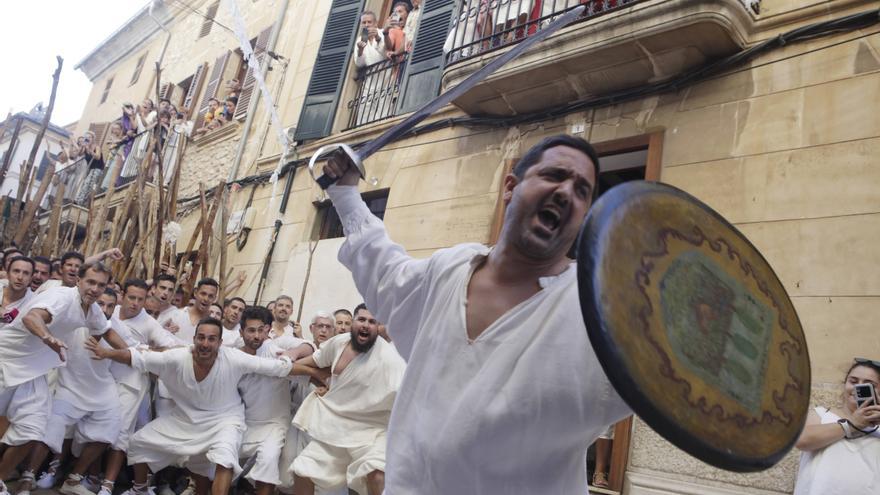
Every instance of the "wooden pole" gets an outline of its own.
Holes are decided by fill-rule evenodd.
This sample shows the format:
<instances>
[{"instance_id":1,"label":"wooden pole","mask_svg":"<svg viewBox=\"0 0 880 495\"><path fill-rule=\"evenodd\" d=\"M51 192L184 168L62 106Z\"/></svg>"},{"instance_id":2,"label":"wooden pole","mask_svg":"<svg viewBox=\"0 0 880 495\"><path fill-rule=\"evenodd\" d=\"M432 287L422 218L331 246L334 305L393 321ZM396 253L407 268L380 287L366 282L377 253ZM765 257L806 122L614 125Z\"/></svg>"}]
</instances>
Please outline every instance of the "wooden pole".
<instances>
[{"instance_id":1,"label":"wooden pole","mask_svg":"<svg viewBox=\"0 0 880 495\"><path fill-rule=\"evenodd\" d=\"M55 172L55 164L50 164L47 168L46 172L34 197L27 203L26 208L14 236L13 241L16 245L21 245L36 215L37 210L43 199L47 191Z\"/></svg>"},{"instance_id":2,"label":"wooden pole","mask_svg":"<svg viewBox=\"0 0 880 495\"><path fill-rule=\"evenodd\" d=\"M197 260L202 270L202 276L205 277L209 276L210 262L210 243L212 236L212 228L221 201L223 200L225 188L225 182L221 180L215 190L215 196L211 208L205 221L202 225L202 241ZM193 277L199 273L194 265L193 272Z\"/></svg>"},{"instance_id":3,"label":"wooden pole","mask_svg":"<svg viewBox=\"0 0 880 495\"><path fill-rule=\"evenodd\" d=\"M57 184L55 200L54 200L48 224L48 232L41 249L41 255L47 257L51 257L55 246L58 241L60 226L60 218L64 196L66 185L64 181L58 180L58 175L54 179Z\"/></svg>"},{"instance_id":4,"label":"wooden pole","mask_svg":"<svg viewBox=\"0 0 880 495\"><path fill-rule=\"evenodd\" d=\"M221 203L221 216L219 252L219 282L220 288L218 300L223 302L226 296L225 292L227 276L226 275L227 251L227 227L229 220L229 204L231 195L227 195Z\"/></svg>"},{"instance_id":5,"label":"wooden pole","mask_svg":"<svg viewBox=\"0 0 880 495\"><path fill-rule=\"evenodd\" d=\"M2 165L0 168L0 185L2 185L8 170L16 146L18 142L19 135L23 120L23 117L19 116L16 120L16 124L13 130L9 146L5 155Z\"/></svg>"}]
</instances>

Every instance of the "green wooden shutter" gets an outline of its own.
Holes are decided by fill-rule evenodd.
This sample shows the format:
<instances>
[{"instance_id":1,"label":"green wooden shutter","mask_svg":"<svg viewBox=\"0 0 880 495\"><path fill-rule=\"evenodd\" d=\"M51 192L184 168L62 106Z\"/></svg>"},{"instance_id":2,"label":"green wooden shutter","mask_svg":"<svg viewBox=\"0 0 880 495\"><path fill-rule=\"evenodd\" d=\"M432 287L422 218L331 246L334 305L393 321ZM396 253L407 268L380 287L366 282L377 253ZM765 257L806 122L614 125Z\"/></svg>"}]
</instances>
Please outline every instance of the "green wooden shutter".
<instances>
[{"instance_id":1,"label":"green wooden shutter","mask_svg":"<svg viewBox=\"0 0 880 495\"><path fill-rule=\"evenodd\" d=\"M198 113L196 116L194 129L201 128L204 122L204 116L208 109L209 100L217 96L225 68L232 52L228 51L216 59L205 90L198 108Z\"/></svg>"},{"instance_id":2,"label":"green wooden shutter","mask_svg":"<svg viewBox=\"0 0 880 495\"><path fill-rule=\"evenodd\" d=\"M359 24L359 17L362 10L363 0L333 0L322 40L310 80L302 110L295 134L295 139L300 140L320 138L330 134L338 103L339 97Z\"/></svg>"},{"instance_id":3,"label":"green wooden shutter","mask_svg":"<svg viewBox=\"0 0 880 495\"><path fill-rule=\"evenodd\" d=\"M256 86L256 79L253 74L253 70L249 66L240 92L238 98L234 118L239 119L246 117L252 96L254 91L259 90ZM271 31L271 26L262 31L258 36L253 47L254 55L259 62L262 67L266 62L266 51Z\"/></svg>"},{"instance_id":4,"label":"green wooden shutter","mask_svg":"<svg viewBox=\"0 0 880 495\"><path fill-rule=\"evenodd\" d=\"M400 92L402 96L397 113L406 113L418 109L437 95L440 87L445 56L443 46L449 31L452 15L456 4L455 0L425 0L417 33L414 41L412 53Z\"/></svg>"}]
</instances>

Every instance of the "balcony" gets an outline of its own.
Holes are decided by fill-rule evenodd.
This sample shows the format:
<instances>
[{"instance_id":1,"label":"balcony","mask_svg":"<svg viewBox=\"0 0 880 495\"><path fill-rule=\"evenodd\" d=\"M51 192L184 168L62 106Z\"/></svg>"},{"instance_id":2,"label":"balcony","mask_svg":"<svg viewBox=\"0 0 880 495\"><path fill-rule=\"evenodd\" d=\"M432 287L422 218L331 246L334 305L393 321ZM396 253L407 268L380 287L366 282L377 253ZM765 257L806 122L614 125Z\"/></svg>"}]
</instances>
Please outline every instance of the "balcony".
<instances>
[{"instance_id":1,"label":"balcony","mask_svg":"<svg viewBox=\"0 0 880 495\"><path fill-rule=\"evenodd\" d=\"M356 94L347 104L349 115L348 125L346 130L371 123L380 121L395 115L399 96L401 81L404 74L409 54L405 53L392 59L358 69L356 77Z\"/></svg>"},{"instance_id":2,"label":"balcony","mask_svg":"<svg viewBox=\"0 0 880 495\"><path fill-rule=\"evenodd\" d=\"M584 3L587 8L582 18L502 68L453 103L470 115L507 116L524 114L563 104L642 85L667 80L688 70L739 51L747 45L759 3L754 0L546 0L534 0L462 0L458 17L453 22L444 47L446 62L442 83L443 91L455 86L472 73L519 41L541 29L563 12Z\"/></svg>"},{"instance_id":3,"label":"balcony","mask_svg":"<svg viewBox=\"0 0 880 495\"><path fill-rule=\"evenodd\" d=\"M149 145L155 131L151 129L136 136L129 151L125 154L122 148L118 148L116 154L107 160L108 166L101 183L98 195L105 193L110 187L111 180L116 177L115 188L120 189L135 181L140 173L146 172L145 184L155 184L157 178L159 161L154 156L150 165L144 163ZM183 133L171 131L159 141L163 166L163 182L166 187L173 178L179 160L183 142L187 138Z\"/></svg>"}]
</instances>

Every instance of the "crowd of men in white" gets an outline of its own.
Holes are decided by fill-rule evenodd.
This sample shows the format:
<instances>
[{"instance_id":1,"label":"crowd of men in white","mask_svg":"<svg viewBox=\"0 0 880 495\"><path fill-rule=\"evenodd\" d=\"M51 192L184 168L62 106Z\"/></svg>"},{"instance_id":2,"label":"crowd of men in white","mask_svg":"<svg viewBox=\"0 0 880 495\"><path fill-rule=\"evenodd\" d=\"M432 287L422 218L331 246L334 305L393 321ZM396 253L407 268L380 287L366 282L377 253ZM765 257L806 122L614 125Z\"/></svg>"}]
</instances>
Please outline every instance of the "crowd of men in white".
<instances>
[{"instance_id":1,"label":"crowd of men in white","mask_svg":"<svg viewBox=\"0 0 880 495\"><path fill-rule=\"evenodd\" d=\"M87 259L78 253L64 255L58 279L34 282L35 260L19 255L5 258L1 314L9 316L0 331L0 416L4 416L0 466L0 495L11 493L6 484L20 471L17 495L61 483L61 465L70 452L74 460L58 491L68 495L111 495L126 458L133 471L132 495L153 494L157 486L168 495L167 483L182 474L190 475L186 493L226 494L240 476L249 481L258 495L269 495L277 489L297 493L348 493L347 486L363 495L383 492L387 425L405 364L369 310L361 304L354 311L318 312L310 323L311 340L305 340L292 320L293 300L281 295L269 308L246 305L238 296L226 300L221 315L212 312L220 287L209 277L197 282L189 305L178 308L172 304L177 280L165 273L149 283L139 279L125 280L118 295L110 288L111 272L98 256ZM166 467L186 467L186 473L172 471L170 476L154 476ZM36 477L52 453L47 469Z\"/></svg>"}]
</instances>

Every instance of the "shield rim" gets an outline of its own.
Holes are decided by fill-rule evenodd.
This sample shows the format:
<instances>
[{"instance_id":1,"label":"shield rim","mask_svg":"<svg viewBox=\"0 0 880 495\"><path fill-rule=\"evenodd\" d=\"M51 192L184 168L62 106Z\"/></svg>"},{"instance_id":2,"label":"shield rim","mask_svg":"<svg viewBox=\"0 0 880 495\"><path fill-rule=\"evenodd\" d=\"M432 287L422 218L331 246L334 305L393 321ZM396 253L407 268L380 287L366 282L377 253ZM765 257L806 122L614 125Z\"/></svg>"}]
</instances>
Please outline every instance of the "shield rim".
<instances>
[{"instance_id":1,"label":"shield rim","mask_svg":"<svg viewBox=\"0 0 880 495\"><path fill-rule=\"evenodd\" d=\"M804 350L809 368L810 360L802 325L785 287L767 260L746 236L710 207L690 194L676 187L656 181L628 181L609 190L593 205L583 223L577 239L577 282L582 315L592 347L606 375L617 393L648 426L672 444L700 460L716 467L735 472L754 472L767 469L778 463L794 446L804 427L778 451L761 458L739 455L703 441L671 419L665 412L651 402L630 374L620 350L613 341L606 325L600 315L601 293L596 290L597 281L593 267L597 265L597 254L587 248L591 245L598 245L608 219L618 207L634 195L648 193L666 193L692 202L731 230L750 247L760 260L764 262L794 311L794 317L804 339ZM804 381L806 403L805 412L809 411L811 371Z\"/></svg>"}]
</instances>

